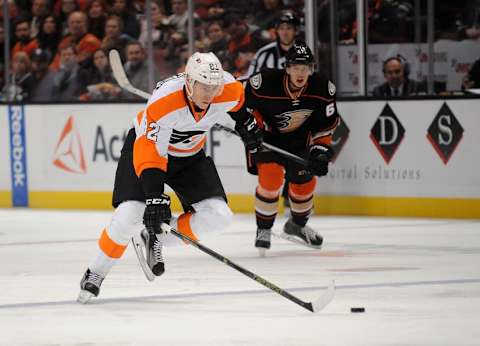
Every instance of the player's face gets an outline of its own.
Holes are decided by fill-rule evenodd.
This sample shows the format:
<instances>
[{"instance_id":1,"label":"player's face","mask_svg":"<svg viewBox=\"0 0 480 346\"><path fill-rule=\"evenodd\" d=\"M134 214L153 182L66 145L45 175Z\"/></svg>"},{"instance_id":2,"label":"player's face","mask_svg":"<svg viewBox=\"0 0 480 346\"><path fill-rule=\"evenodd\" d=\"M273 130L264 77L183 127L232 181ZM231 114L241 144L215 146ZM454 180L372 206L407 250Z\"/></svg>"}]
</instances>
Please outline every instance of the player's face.
<instances>
[{"instance_id":1,"label":"player's face","mask_svg":"<svg viewBox=\"0 0 480 346\"><path fill-rule=\"evenodd\" d=\"M217 95L221 92L222 86L220 85L207 85L197 81L193 84L193 88L191 98L195 105L202 109L206 109Z\"/></svg>"},{"instance_id":2,"label":"player's face","mask_svg":"<svg viewBox=\"0 0 480 346\"><path fill-rule=\"evenodd\" d=\"M283 23L278 26L277 31L278 36L281 43L285 45L289 45L294 41L296 34L296 27L287 23Z\"/></svg>"},{"instance_id":3,"label":"player's face","mask_svg":"<svg viewBox=\"0 0 480 346\"><path fill-rule=\"evenodd\" d=\"M310 65L292 64L294 65L289 65L286 69L286 71L289 76L289 82L296 88L301 88L305 86L307 82L308 78L312 72L312 66Z\"/></svg>"}]
</instances>

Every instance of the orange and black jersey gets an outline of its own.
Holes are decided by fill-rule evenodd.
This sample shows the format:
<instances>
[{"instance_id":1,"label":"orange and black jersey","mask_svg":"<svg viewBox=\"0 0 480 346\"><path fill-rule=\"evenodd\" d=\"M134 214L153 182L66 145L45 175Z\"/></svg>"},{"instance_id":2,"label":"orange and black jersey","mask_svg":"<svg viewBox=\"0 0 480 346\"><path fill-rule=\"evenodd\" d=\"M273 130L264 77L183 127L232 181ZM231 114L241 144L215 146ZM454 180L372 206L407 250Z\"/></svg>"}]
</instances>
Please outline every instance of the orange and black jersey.
<instances>
[{"instance_id":1,"label":"orange and black jersey","mask_svg":"<svg viewBox=\"0 0 480 346\"><path fill-rule=\"evenodd\" d=\"M308 79L306 86L296 95L291 92L288 87L288 77L285 70L275 69L265 69L250 77L245 89L245 99L246 105L256 117L259 124L263 124L265 141L285 149L300 150L313 143L330 144L332 135L339 121L335 99L336 88L332 82L321 79L317 73L313 73Z\"/></svg>"}]
</instances>

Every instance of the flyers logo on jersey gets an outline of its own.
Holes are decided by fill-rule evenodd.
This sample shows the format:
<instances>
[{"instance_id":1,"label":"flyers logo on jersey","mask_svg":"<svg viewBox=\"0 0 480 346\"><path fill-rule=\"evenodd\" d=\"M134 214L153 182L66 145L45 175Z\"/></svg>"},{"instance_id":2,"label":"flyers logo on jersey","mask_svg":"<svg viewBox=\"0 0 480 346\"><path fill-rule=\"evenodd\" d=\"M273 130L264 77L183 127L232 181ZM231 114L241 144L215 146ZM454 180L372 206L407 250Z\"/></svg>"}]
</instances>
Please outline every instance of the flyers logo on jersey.
<instances>
[{"instance_id":1,"label":"flyers logo on jersey","mask_svg":"<svg viewBox=\"0 0 480 346\"><path fill-rule=\"evenodd\" d=\"M70 116L67 121L63 129L55 149L54 158L52 162L54 165L63 170L72 173L76 173L85 174L87 171L86 163L80 136L78 131L74 124L74 120L73 116Z\"/></svg>"}]
</instances>

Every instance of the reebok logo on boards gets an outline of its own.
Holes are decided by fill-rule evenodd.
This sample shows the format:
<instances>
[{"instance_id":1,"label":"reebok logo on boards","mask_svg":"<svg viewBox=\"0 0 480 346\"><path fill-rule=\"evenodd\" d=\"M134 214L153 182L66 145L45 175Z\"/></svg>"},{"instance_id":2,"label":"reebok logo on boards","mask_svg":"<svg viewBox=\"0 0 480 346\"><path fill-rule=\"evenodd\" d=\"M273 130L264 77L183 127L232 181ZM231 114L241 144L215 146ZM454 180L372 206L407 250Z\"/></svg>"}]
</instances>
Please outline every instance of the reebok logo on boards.
<instances>
[{"instance_id":1,"label":"reebok logo on boards","mask_svg":"<svg viewBox=\"0 0 480 346\"><path fill-rule=\"evenodd\" d=\"M12 199L12 206L22 206L24 207L29 205L28 194L28 185L26 143L26 135L24 106L17 106L9 105L8 108L9 132L10 138L10 157L11 177Z\"/></svg>"},{"instance_id":2,"label":"reebok logo on boards","mask_svg":"<svg viewBox=\"0 0 480 346\"><path fill-rule=\"evenodd\" d=\"M404 137L405 132L404 128L390 106L386 104L371 130L370 137L373 142L387 164L389 164Z\"/></svg>"},{"instance_id":3,"label":"reebok logo on boards","mask_svg":"<svg viewBox=\"0 0 480 346\"><path fill-rule=\"evenodd\" d=\"M430 142L444 163L446 165L462 138L464 130L459 122L447 104L444 103L429 127L427 133L427 137Z\"/></svg>"},{"instance_id":4,"label":"reebok logo on boards","mask_svg":"<svg viewBox=\"0 0 480 346\"><path fill-rule=\"evenodd\" d=\"M54 165L63 170L72 173L78 173L83 174L87 173L87 168L80 136L78 131L74 124L74 120L73 116L70 116L65 125L55 148L54 158L52 162Z\"/></svg>"}]
</instances>

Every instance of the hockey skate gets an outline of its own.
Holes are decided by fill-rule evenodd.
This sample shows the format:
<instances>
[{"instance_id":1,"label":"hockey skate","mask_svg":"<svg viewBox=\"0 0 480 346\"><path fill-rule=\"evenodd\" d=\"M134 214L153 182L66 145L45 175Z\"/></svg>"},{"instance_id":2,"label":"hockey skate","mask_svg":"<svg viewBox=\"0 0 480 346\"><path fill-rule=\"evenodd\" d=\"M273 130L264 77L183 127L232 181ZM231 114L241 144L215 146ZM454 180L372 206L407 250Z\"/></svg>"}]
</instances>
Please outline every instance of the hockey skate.
<instances>
[{"instance_id":1,"label":"hockey skate","mask_svg":"<svg viewBox=\"0 0 480 346\"><path fill-rule=\"evenodd\" d=\"M155 276L159 276L163 274L165 270L164 260L163 255L163 243L161 239L162 235L151 234L146 230L142 230L141 235L143 241L145 245L146 255L146 260L148 265L152 272Z\"/></svg>"},{"instance_id":2,"label":"hockey skate","mask_svg":"<svg viewBox=\"0 0 480 346\"><path fill-rule=\"evenodd\" d=\"M320 249L322 245L323 241L323 237L310 227L306 225L302 227L294 223L292 219L289 219L284 226L283 233L279 235L284 239L316 249Z\"/></svg>"},{"instance_id":3,"label":"hockey skate","mask_svg":"<svg viewBox=\"0 0 480 346\"><path fill-rule=\"evenodd\" d=\"M90 269L87 269L80 283L81 290L78 296L77 301L80 303L85 304L93 297L97 297L100 291L100 287L104 279L103 277L96 273L91 271Z\"/></svg>"},{"instance_id":4,"label":"hockey skate","mask_svg":"<svg viewBox=\"0 0 480 346\"><path fill-rule=\"evenodd\" d=\"M271 244L271 230L269 229L262 229L258 228L257 230L255 242L255 246L258 250L261 257L264 257L265 255L266 250L270 248Z\"/></svg>"}]
</instances>

